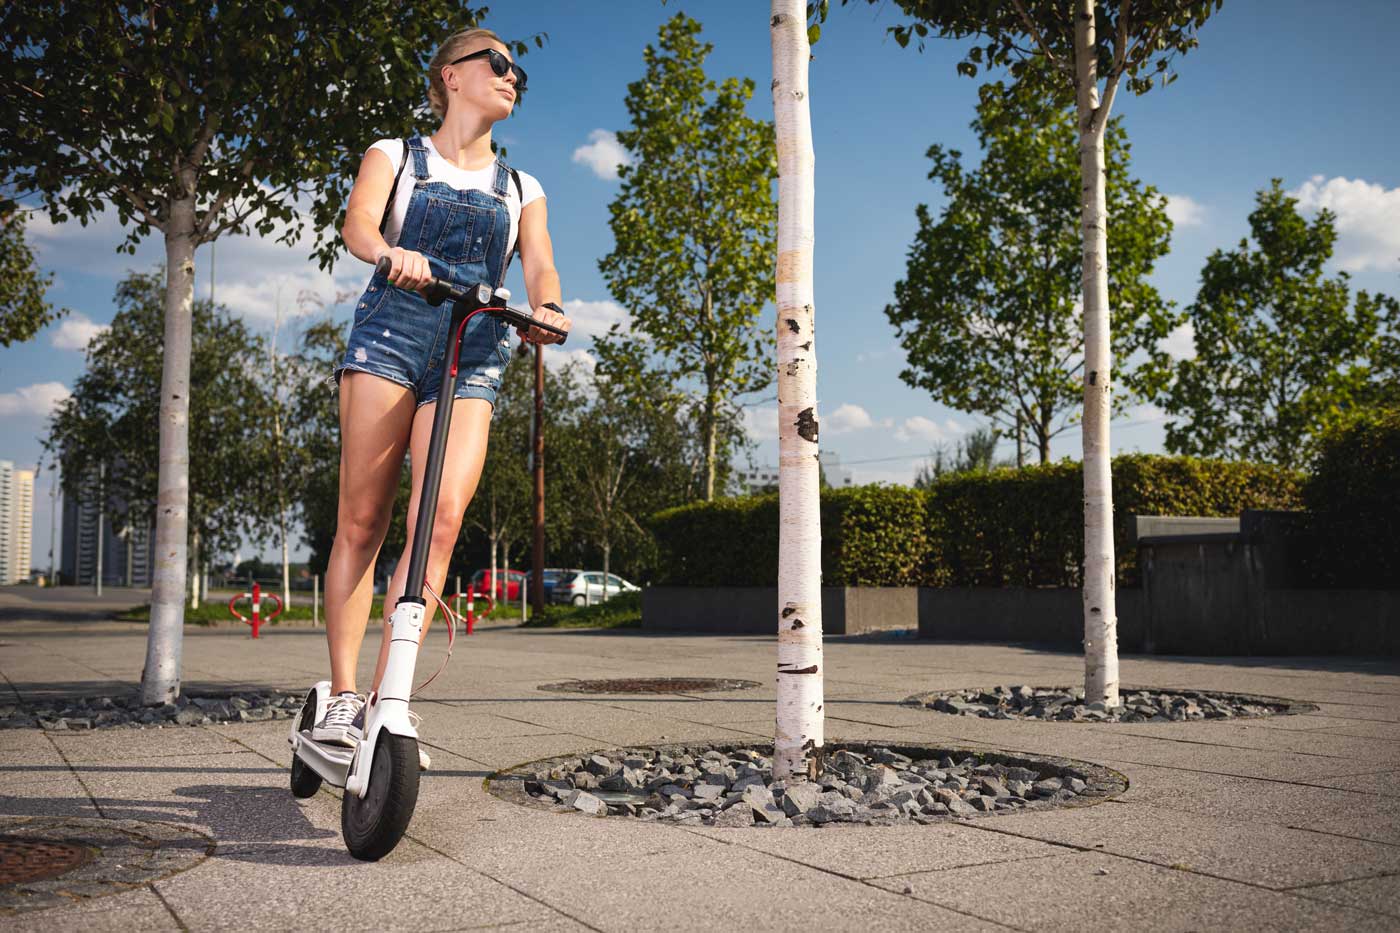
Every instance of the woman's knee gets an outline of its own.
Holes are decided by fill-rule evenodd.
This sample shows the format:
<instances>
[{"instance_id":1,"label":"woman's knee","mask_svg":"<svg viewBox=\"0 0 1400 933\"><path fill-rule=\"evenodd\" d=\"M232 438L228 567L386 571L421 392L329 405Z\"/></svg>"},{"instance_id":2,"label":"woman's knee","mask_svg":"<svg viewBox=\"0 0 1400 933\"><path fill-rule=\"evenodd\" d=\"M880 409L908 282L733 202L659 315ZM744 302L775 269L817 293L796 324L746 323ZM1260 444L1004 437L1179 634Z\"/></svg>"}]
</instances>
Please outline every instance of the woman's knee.
<instances>
[{"instance_id":1,"label":"woman's knee","mask_svg":"<svg viewBox=\"0 0 1400 933\"><path fill-rule=\"evenodd\" d=\"M387 509L377 511L358 508L342 508L338 514L336 536L337 540L356 550L377 550L386 534L389 515Z\"/></svg>"}]
</instances>

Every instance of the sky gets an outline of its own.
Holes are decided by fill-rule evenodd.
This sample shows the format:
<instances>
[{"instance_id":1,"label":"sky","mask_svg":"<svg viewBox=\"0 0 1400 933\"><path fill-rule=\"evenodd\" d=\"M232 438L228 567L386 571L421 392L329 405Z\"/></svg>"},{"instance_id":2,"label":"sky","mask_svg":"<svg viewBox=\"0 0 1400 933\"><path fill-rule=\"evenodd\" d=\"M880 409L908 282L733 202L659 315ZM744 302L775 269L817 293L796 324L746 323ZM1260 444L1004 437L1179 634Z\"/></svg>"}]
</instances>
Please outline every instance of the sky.
<instances>
[{"instance_id":1,"label":"sky","mask_svg":"<svg viewBox=\"0 0 1400 933\"><path fill-rule=\"evenodd\" d=\"M1400 5L1390 0L1347 0L1330 8L1324 24L1309 0L1229 0L1200 32L1200 47L1178 61L1179 80L1140 98L1123 92L1114 104L1132 142L1133 174L1166 195L1176 230L1151 280L1165 297L1183 307L1193 300L1205 257L1246 237L1255 194L1277 176L1309 215L1324 206L1336 213L1339 238L1332 268L1350 272L1355 288L1400 293L1400 108L1393 106L1400 70L1392 39L1400 32ZM964 44L932 39L922 52L898 47L885 31L901 19L896 6L834 5L811 64L810 93L816 162L815 295L822 449L838 454L857 482L908 482L934 446L954 443L984 419L944 407L898 379L905 358L882 311L904 271L918 202L938 211L943 199L928 175L927 148L936 143L961 150L974 165L978 146L969 128L980 82L955 73ZM577 336L554 361L585 357L590 338L627 314L609 295L597 263L612 247L607 208L619 191L614 166L626 156L612 134L628 126L625 86L643 75L642 50L678 10L698 19L714 49L705 66L710 77L750 77L757 86L749 114L771 120L768 5L760 0L615 0L607 5L515 0L497 4L483 24L512 39L546 33L548 42L519 59L530 75L530 93L516 115L495 128L514 165L540 178L547 195L556 262ZM0 458L34 467L48 413L83 371L86 343L112 319L115 283L129 270L150 270L164 258L160 239L146 240L132 257L114 251L123 236L114 210L85 227L32 216L27 230L41 267L55 278L48 298L71 312L27 343L0 350ZM281 307L280 346L295 338L299 297L362 290L370 268L347 256L327 275L308 259L310 241L294 246L237 236L198 250L195 288L269 334ZM1112 425L1114 451L1162 452L1163 414L1137 403ZM772 395L745 400L755 464L776 464L776 400ZM36 481L34 565L48 567L50 480ZM1069 430L1052 443L1053 457L1079 458L1079 435ZM1190 355L1190 333L1173 334L1172 353ZM363 151L377 136L368 129L344 145ZM348 330L352 304L331 305ZM518 263L507 284L523 299ZM759 326L773 328L771 306Z\"/></svg>"}]
</instances>

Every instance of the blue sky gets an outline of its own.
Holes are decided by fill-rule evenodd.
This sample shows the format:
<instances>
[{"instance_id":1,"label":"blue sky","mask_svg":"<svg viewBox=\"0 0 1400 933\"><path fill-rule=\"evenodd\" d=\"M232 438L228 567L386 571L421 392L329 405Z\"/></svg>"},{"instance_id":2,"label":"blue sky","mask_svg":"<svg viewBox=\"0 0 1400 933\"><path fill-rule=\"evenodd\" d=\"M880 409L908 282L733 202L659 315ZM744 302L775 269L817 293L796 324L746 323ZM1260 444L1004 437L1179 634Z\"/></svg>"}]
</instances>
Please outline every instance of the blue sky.
<instances>
[{"instance_id":1,"label":"blue sky","mask_svg":"<svg viewBox=\"0 0 1400 933\"><path fill-rule=\"evenodd\" d=\"M1114 112L1123 116L1133 146L1134 174L1170 196L1178 227L1153 280L1166 297L1184 306L1192 300L1203 260L1213 249L1234 246L1245 234L1255 192L1277 176L1311 208L1329 206L1340 215L1337 267L1351 270L1356 287L1400 293L1400 109L1393 106L1400 73L1392 38L1400 32L1400 5L1386 0L1349 0L1320 17L1317 4L1298 0L1231 0L1201 31L1201 47L1181 60L1176 84L1143 97L1120 94ZM922 52L900 49L884 32L898 17L893 5L834 7L811 66L811 97L817 164L816 301L823 447L839 454L860 481L907 481L929 449L979 424L979 418L942 407L897 379L903 358L883 314L915 229L914 204L941 205L924 153L933 142L976 153L970 123L979 81L955 75L961 45L934 40ZM608 134L626 126L625 86L642 74L641 50L678 9L700 20L715 49L706 67L712 77L749 76L757 83L752 115L771 119L767 4L756 0L617 0L607 5L511 0L485 22L511 38L546 32L549 42L520 59L530 75L530 98L516 116L496 129L515 165L537 176L547 192L557 264L580 331L602 331L623 311L611 302L596 262L612 246L606 215L618 183L607 176ZM76 312L26 344L0 350L0 457L31 467L38 457L45 413L82 372L84 342L111 318L113 286L127 269L149 269L164 256L159 240L148 241L131 257L114 253L121 235L111 211L88 228L34 221L29 229L42 266L56 275L50 299ZM307 250L236 237L217 244L215 295L256 326L270 331L277 304L290 319L303 292L325 295L361 287L368 269L347 258L327 277L306 260ZM1159 413L1140 407L1114 425L1115 450L1161 451L1163 431ZM776 461L775 402L757 399L750 416L760 463ZM35 488L35 566L47 566L49 527L47 478ZM1067 432L1053 444L1054 456L1079 457L1077 433ZM209 294L209 247L198 254L197 293ZM363 150L374 140L370 132L345 144ZM335 309L348 328L350 304Z\"/></svg>"}]
</instances>

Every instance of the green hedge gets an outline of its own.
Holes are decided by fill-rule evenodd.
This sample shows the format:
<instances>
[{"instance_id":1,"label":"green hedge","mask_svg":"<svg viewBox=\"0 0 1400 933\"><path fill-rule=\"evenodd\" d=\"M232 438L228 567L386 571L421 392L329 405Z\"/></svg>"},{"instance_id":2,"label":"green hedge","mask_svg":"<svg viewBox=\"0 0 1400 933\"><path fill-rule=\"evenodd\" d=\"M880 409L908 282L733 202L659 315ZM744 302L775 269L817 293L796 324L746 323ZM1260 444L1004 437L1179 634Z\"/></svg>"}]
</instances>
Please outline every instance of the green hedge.
<instances>
[{"instance_id":1,"label":"green hedge","mask_svg":"<svg viewBox=\"0 0 1400 933\"><path fill-rule=\"evenodd\" d=\"M1082 478L1079 464L1067 463L947 477L926 491L879 485L822 491L823 583L830 585L1031 586L1078 586L1082 561ZM1271 466L1132 454L1114 459L1115 539L1121 585L1135 585L1136 569L1131 526L1133 514L1233 516L1248 508L1296 508L1299 504L1299 475ZM651 522L661 553L659 584L714 586L771 586L776 579L778 516L776 495L693 504L659 513Z\"/></svg>"},{"instance_id":2,"label":"green hedge","mask_svg":"<svg viewBox=\"0 0 1400 933\"><path fill-rule=\"evenodd\" d=\"M669 585L718 586L769 586L776 580L778 541L778 496L768 495L692 504L660 512L650 522L661 552L658 583ZM876 486L823 490L821 500L823 580L829 585L916 585L921 581L927 548L924 528L925 496L911 488Z\"/></svg>"},{"instance_id":3,"label":"green hedge","mask_svg":"<svg viewBox=\"0 0 1400 933\"><path fill-rule=\"evenodd\" d=\"M1394 587L1400 579L1400 442L1400 409L1379 409L1360 412L1344 425L1324 436L1315 468L1302 493L1311 518L1312 570L1319 584L1361 588Z\"/></svg>"},{"instance_id":4,"label":"green hedge","mask_svg":"<svg viewBox=\"0 0 1400 933\"><path fill-rule=\"evenodd\" d=\"M927 518L928 557L924 577L925 586L1079 586L1083 559L1082 470L1079 463L1061 463L950 477L931 487ZM1237 516L1245 509L1290 509L1299 507L1299 474L1269 465L1146 455L1125 455L1113 459L1114 538L1118 585L1138 585L1133 520L1135 515Z\"/></svg>"}]
</instances>

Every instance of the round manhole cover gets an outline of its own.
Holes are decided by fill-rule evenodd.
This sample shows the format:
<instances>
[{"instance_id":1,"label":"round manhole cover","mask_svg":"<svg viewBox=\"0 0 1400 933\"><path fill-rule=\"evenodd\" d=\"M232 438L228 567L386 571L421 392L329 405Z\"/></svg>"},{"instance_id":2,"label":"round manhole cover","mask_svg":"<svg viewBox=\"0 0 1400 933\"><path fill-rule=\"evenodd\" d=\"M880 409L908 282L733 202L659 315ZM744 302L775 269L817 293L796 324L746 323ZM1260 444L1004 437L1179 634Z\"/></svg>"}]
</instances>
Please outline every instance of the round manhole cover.
<instances>
[{"instance_id":1,"label":"round manhole cover","mask_svg":"<svg viewBox=\"0 0 1400 933\"><path fill-rule=\"evenodd\" d=\"M701 678L688 677L678 678L658 677L591 680L581 680L543 685L538 688L543 691L594 694L680 694L742 690L761 686L757 682L733 679Z\"/></svg>"},{"instance_id":2,"label":"round manhole cover","mask_svg":"<svg viewBox=\"0 0 1400 933\"><path fill-rule=\"evenodd\" d=\"M0 884L14 884L58 877L89 862L94 856L93 850L88 847L65 842L4 837L0 837Z\"/></svg>"},{"instance_id":3,"label":"round manhole cover","mask_svg":"<svg viewBox=\"0 0 1400 933\"><path fill-rule=\"evenodd\" d=\"M214 841L200 832L171 824L151 821L32 817L28 818L0 818L0 917L73 903L77 900L113 894L168 877L200 863L214 851Z\"/></svg>"}]
</instances>

